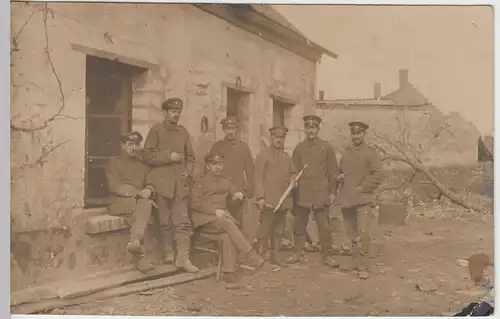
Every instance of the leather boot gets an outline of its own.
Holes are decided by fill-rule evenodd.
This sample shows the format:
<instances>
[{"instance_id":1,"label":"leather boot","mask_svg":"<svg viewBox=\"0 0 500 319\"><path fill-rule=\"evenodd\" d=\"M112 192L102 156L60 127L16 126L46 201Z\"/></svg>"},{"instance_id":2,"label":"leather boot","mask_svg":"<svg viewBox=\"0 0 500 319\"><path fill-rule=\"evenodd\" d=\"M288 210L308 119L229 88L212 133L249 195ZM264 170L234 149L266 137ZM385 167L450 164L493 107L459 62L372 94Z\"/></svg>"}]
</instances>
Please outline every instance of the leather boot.
<instances>
[{"instance_id":1,"label":"leather boot","mask_svg":"<svg viewBox=\"0 0 500 319\"><path fill-rule=\"evenodd\" d=\"M370 243L365 240L364 242L360 242L361 246L361 247L358 248L359 253L358 254L358 278L363 280L369 278L370 259L369 252L369 244Z\"/></svg>"},{"instance_id":2,"label":"leather boot","mask_svg":"<svg viewBox=\"0 0 500 319\"><path fill-rule=\"evenodd\" d=\"M190 237L186 236L187 237L177 238L177 257L175 261L175 266L180 269L184 269L187 272L193 273L199 271L199 268L193 265L190 259L189 252L190 254L190 243L191 245Z\"/></svg>"},{"instance_id":3,"label":"leather boot","mask_svg":"<svg viewBox=\"0 0 500 319\"><path fill-rule=\"evenodd\" d=\"M253 270L257 270L259 269L264 265L265 261L260 255L253 250L250 250L245 256L246 261L245 264L253 268L255 269Z\"/></svg>"},{"instance_id":4,"label":"leather boot","mask_svg":"<svg viewBox=\"0 0 500 319\"><path fill-rule=\"evenodd\" d=\"M284 261L289 264L294 264L299 262L303 259L304 253L305 238L300 236L301 237L297 236L294 239L295 243L294 252L292 256L289 257Z\"/></svg>"},{"instance_id":5,"label":"leather boot","mask_svg":"<svg viewBox=\"0 0 500 319\"><path fill-rule=\"evenodd\" d=\"M272 239L272 249L270 258L270 262L275 265L282 267L286 267L286 264L283 263L281 259L280 261L278 254L279 255L281 241L281 237L273 236Z\"/></svg>"},{"instance_id":6,"label":"leather boot","mask_svg":"<svg viewBox=\"0 0 500 319\"><path fill-rule=\"evenodd\" d=\"M270 256L270 251L268 246L268 242L267 238L259 238L257 241L257 251L265 260L269 260Z\"/></svg>"},{"instance_id":7,"label":"leather boot","mask_svg":"<svg viewBox=\"0 0 500 319\"><path fill-rule=\"evenodd\" d=\"M155 265L150 262L146 259L145 258L143 254L138 254L140 255L134 255L133 260L136 269L143 273L146 273L156 268Z\"/></svg>"},{"instance_id":8,"label":"leather boot","mask_svg":"<svg viewBox=\"0 0 500 319\"><path fill-rule=\"evenodd\" d=\"M127 245L127 250L130 254L134 255L143 254L144 252L144 250L141 241L138 239L130 239Z\"/></svg>"},{"instance_id":9,"label":"leather boot","mask_svg":"<svg viewBox=\"0 0 500 319\"><path fill-rule=\"evenodd\" d=\"M359 255L359 250L358 245L356 241L352 241L351 244L351 256L352 256L346 264L341 265L341 269L347 271L357 270L358 269Z\"/></svg>"},{"instance_id":10,"label":"leather boot","mask_svg":"<svg viewBox=\"0 0 500 319\"><path fill-rule=\"evenodd\" d=\"M171 232L170 230L163 233L163 248L164 256L163 263L166 264L174 264L175 258L175 254L173 248L173 241Z\"/></svg>"}]
</instances>

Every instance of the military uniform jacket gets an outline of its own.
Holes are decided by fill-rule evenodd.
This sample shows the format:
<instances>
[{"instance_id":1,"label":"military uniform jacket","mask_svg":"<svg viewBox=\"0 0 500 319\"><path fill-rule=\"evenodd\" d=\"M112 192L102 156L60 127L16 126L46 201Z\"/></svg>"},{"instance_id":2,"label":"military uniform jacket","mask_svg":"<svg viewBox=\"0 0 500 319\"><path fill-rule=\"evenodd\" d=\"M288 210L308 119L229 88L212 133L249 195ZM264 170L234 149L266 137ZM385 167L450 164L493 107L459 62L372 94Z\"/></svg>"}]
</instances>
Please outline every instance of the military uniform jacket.
<instances>
[{"instance_id":1,"label":"military uniform jacket","mask_svg":"<svg viewBox=\"0 0 500 319\"><path fill-rule=\"evenodd\" d=\"M145 188L150 189L154 195L155 187L147 180L148 176L149 166L143 161L143 152L138 152L136 156L130 156L126 154L110 160L107 164L105 170L110 197L111 202L109 208L113 214L118 215L130 213L136 202L133 198L140 191Z\"/></svg>"},{"instance_id":2,"label":"military uniform jacket","mask_svg":"<svg viewBox=\"0 0 500 319\"><path fill-rule=\"evenodd\" d=\"M375 201L375 197L373 193L382 182L384 178L383 169L380 156L376 149L365 144L358 146L352 146L347 149L341 158L340 163L340 172L345 173L344 182L340 189L336 203L342 206L347 207L373 203Z\"/></svg>"},{"instance_id":3,"label":"military uniform jacket","mask_svg":"<svg viewBox=\"0 0 500 319\"><path fill-rule=\"evenodd\" d=\"M192 190L192 198L191 202L192 214L192 220L193 228L195 228L214 221L217 219L215 213L216 209L227 210L227 201L229 196L239 191L239 190L230 180L225 177L216 175L208 172L194 183Z\"/></svg>"},{"instance_id":4,"label":"military uniform jacket","mask_svg":"<svg viewBox=\"0 0 500 319\"><path fill-rule=\"evenodd\" d=\"M193 173L195 156L188 131L182 125L173 125L165 121L154 126L149 132L145 141L145 157L151 168L149 179L154 186L158 194L167 198L173 198L176 196L180 198L187 196L189 193L189 182L187 178L180 176L184 172ZM170 155L174 152L181 154L185 158L179 162L171 162Z\"/></svg>"},{"instance_id":5,"label":"military uniform jacket","mask_svg":"<svg viewBox=\"0 0 500 319\"><path fill-rule=\"evenodd\" d=\"M272 148L269 148L262 152L256 157L255 172L255 195L256 199L263 198L265 205L270 205L274 207L277 205L281 197L287 188L291 181L297 175L297 170L289 154L285 152ZM289 199L281 206L287 209L291 208L291 200Z\"/></svg>"},{"instance_id":6,"label":"military uniform jacket","mask_svg":"<svg viewBox=\"0 0 500 319\"><path fill-rule=\"evenodd\" d=\"M308 167L304 171L298 183L298 187L295 191L295 203L299 206L307 208L313 207L316 208L321 208L327 205L329 201L329 194L335 194L337 190L336 176L338 175L338 165L334 149L328 142L317 137L313 140L307 139L299 143L293 152L292 159L299 172L307 163Z\"/></svg>"},{"instance_id":7,"label":"military uniform jacket","mask_svg":"<svg viewBox=\"0 0 500 319\"><path fill-rule=\"evenodd\" d=\"M225 159L224 167L222 173L222 175L228 178L236 187L244 192L248 198L252 198L254 191L254 163L249 146L241 140L233 140L223 139L214 144L209 154L214 154L214 153L222 155Z\"/></svg>"}]
</instances>

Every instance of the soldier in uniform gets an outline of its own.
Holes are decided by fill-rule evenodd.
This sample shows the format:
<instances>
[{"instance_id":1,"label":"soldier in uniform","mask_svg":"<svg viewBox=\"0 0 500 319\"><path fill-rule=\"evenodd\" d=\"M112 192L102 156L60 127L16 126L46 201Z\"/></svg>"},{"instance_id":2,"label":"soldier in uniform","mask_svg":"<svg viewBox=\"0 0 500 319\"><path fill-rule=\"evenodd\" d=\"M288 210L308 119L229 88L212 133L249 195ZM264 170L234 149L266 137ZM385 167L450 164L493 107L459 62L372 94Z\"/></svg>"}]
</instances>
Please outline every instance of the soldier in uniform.
<instances>
[{"instance_id":1,"label":"soldier in uniform","mask_svg":"<svg viewBox=\"0 0 500 319\"><path fill-rule=\"evenodd\" d=\"M342 214L347 235L351 242L352 253L355 263L354 268L358 270L358 276L361 280L369 278L370 229L373 218L373 213L372 211L375 206L375 197L374 192L378 186L382 183L384 176L381 158L377 150L365 143L365 134L369 126L362 122L353 122L349 123L353 145L346 150L340 161L340 170L337 180L341 185L336 204L341 206Z\"/></svg>"},{"instance_id":2,"label":"soldier in uniform","mask_svg":"<svg viewBox=\"0 0 500 319\"><path fill-rule=\"evenodd\" d=\"M295 254L288 259L288 262L295 263L301 260L303 255L303 250L306 238L306 229L309 219L309 212L313 212L318 228L323 258L323 262L330 267L337 267L340 265L332 258L332 239L330 231L329 216L329 205L334 203L337 190L337 183L336 179L338 172L338 166L337 161L333 147L327 142L318 137L321 120L317 115L311 115L303 117L307 138L298 144L293 152L292 160L299 171L307 164L308 165L298 183L298 187L296 191L295 203L292 212L295 216L294 224L295 250Z\"/></svg>"},{"instance_id":3,"label":"soldier in uniform","mask_svg":"<svg viewBox=\"0 0 500 319\"><path fill-rule=\"evenodd\" d=\"M111 215L124 217L131 228L129 241L126 249L132 254L134 263L139 271L146 272L155 268L144 257L143 241L146 228L150 220L152 209L152 204L151 199L154 195L155 189L153 185L147 182L149 167L143 160L143 154L139 149L141 143L143 139L141 134L135 131L126 134L121 137L121 146L123 151L120 157L110 160L107 164L105 169L108 187L111 194L110 197L111 201L109 209Z\"/></svg>"},{"instance_id":4,"label":"soldier in uniform","mask_svg":"<svg viewBox=\"0 0 500 319\"><path fill-rule=\"evenodd\" d=\"M264 262L263 258L256 253L237 225L234 219L227 209L227 202L229 198L236 201L241 201L244 197L244 193L239 189L228 179L220 174L224 166L224 157L217 154L209 154L206 158L206 174L194 183L192 194L192 220L195 231L199 230L203 232L216 233L225 232L227 235L222 244L222 273L221 280L228 282L233 282L237 280L235 274L237 257L235 248L246 261L251 266L258 269L262 266Z\"/></svg>"},{"instance_id":5,"label":"soldier in uniform","mask_svg":"<svg viewBox=\"0 0 500 319\"><path fill-rule=\"evenodd\" d=\"M258 245L260 254L265 255L268 250L269 238L271 241L272 251L269 256L271 262L280 265L282 264L278 259L278 255L280 248L281 239L284 233L287 211L292 208L292 201L291 196L285 199L279 210L274 212L275 207L290 183L295 178L297 171L290 155L283 151L284 141L288 131L286 127L277 126L270 129L271 139L271 147L263 151L256 157L255 182L257 205L261 211L260 218L260 227L258 231Z\"/></svg>"},{"instance_id":6,"label":"soldier in uniform","mask_svg":"<svg viewBox=\"0 0 500 319\"><path fill-rule=\"evenodd\" d=\"M159 221L166 234L173 223L175 241L177 245L175 264L177 268L182 268L188 272L196 272L200 270L190 262L190 253L192 230L191 224L188 214L188 201L190 193L191 176L194 168L194 153L188 131L182 126L178 124L183 108L183 102L178 98L170 98L162 103L165 119L162 123L156 124L149 132L145 142L146 158L151 167L150 180L155 187L157 194L157 203L159 207ZM165 241L165 251L167 259L171 256L170 243Z\"/></svg>"},{"instance_id":7,"label":"soldier in uniform","mask_svg":"<svg viewBox=\"0 0 500 319\"><path fill-rule=\"evenodd\" d=\"M243 228L243 216L247 211L247 200L253 198L254 188L254 161L249 146L238 138L238 119L233 116L228 116L221 121L226 138L215 143L208 154L221 154L225 159L225 164L222 173L222 175L230 179L233 184L245 194L244 200L237 204L231 203L229 209L242 230Z\"/></svg>"}]
</instances>

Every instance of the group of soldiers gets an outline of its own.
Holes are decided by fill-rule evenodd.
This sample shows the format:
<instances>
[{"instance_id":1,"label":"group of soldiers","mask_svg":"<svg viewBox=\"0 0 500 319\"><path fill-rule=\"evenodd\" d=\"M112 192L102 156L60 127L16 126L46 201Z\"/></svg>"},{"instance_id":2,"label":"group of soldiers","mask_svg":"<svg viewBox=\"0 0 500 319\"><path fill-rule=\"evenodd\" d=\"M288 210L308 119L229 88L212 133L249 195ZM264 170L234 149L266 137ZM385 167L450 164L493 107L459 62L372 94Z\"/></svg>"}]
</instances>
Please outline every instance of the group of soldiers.
<instances>
[{"instance_id":1,"label":"group of soldiers","mask_svg":"<svg viewBox=\"0 0 500 319\"><path fill-rule=\"evenodd\" d=\"M341 212L346 232L351 244L352 264L347 269L356 269L360 279L368 279L369 267L370 228L375 202L374 191L383 180L381 160L377 151L365 143L364 137L369 125L361 122L349 123L353 145L347 149L338 164L334 148L326 141L318 137L322 120L316 114L303 117L306 138L297 145L291 156L283 150L288 129L280 125L270 129L270 146L253 159L249 146L238 138L238 118L229 116L221 121L225 138L215 143L205 157L204 175L200 177L193 176L195 156L188 131L178 123L183 110L183 101L172 97L161 104L165 120L155 125L149 132L141 149L142 135L135 131L123 135L121 140L123 155L108 162L106 172L111 199L110 214L123 216L132 228L127 248L140 271L146 272L155 268L145 257L144 236L147 226L154 216L162 231L165 262L191 273L200 270L191 262L190 253L194 233L222 234L222 280L234 283L237 264L246 265L258 270L267 262L283 266L300 262L303 258L307 234L306 228L311 214L317 222L323 263L330 267L340 267L335 259L331 233L331 211ZM244 217L248 212L249 199L254 199L260 214L260 224L255 245L242 233ZM286 215L290 211L293 216L294 252L286 259L279 258L280 244L285 231ZM293 191L282 200L291 186Z\"/></svg>"}]
</instances>

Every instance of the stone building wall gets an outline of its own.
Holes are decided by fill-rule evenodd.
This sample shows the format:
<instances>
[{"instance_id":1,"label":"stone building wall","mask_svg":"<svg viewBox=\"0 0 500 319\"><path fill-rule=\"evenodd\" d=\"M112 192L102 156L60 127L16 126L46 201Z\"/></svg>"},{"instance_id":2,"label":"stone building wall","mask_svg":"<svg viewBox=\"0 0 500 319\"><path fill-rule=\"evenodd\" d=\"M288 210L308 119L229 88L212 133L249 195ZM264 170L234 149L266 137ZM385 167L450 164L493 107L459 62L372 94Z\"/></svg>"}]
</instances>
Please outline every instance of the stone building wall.
<instances>
[{"instance_id":1,"label":"stone building wall","mask_svg":"<svg viewBox=\"0 0 500 319\"><path fill-rule=\"evenodd\" d=\"M68 227L73 216L82 211L85 177L85 67L86 55L108 58L139 67L145 70L133 80L132 127L145 135L153 124L161 120L160 104L163 99L179 95L186 105L180 122L191 132L194 146L198 153L204 153L215 140L222 138L219 120L225 116L225 93L228 87L239 86L250 93L245 113L248 117L248 141L255 155L262 145L262 138L272 124L272 95L297 104L286 113L287 123L291 130L287 146L290 151L300 136L302 114L313 109L316 73L316 64L191 5L127 4L117 4L49 3L46 8L44 3L12 3L12 35L15 45L12 55L12 96L11 111L14 125L22 130L12 130L11 156L12 160L11 201L12 230L23 230ZM64 109L61 116L45 125L47 119L51 118L62 105L64 99ZM208 130L201 132L200 123L204 115L208 120ZM38 162L39 157L56 146L58 146ZM32 127L42 129L23 131Z\"/></svg>"}]
</instances>

